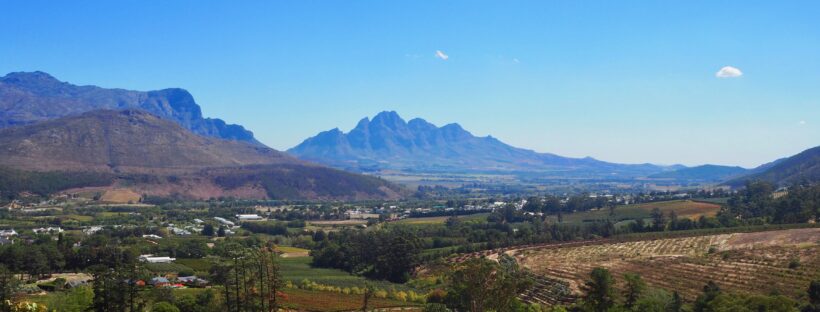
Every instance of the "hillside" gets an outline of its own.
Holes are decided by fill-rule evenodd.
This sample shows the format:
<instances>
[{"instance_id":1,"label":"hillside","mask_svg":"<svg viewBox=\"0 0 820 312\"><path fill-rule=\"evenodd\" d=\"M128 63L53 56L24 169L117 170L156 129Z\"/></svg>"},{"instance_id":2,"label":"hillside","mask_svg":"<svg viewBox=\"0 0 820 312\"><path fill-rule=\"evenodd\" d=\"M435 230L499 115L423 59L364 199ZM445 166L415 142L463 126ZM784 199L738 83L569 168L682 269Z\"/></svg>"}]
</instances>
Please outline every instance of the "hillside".
<instances>
[{"instance_id":1,"label":"hillside","mask_svg":"<svg viewBox=\"0 0 820 312\"><path fill-rule=\"evenodd\" d=\"M803 151L793 156L764 165L757 172L728 181L726 184L734 186L742 186L746 181L753 180L762 180L771 182L777 185L787 185L793 183L804 181L815 183L820 181L820 146Z\"/></svg>"},{"instance_id":2,"label":"hillside","mask_svg":"<svg viewBox=\"0 0 820 312\"><path fill-rule=\"evenodd\" d=\"M39 171L67 170L166 173L186 171L214 167L260 164L301 163L292 157L268 148L241 142L224 140L200 136L184 129L175 123L142 111L132 110L113 111L109 110L100 110L19 127L13 127L0 130L0 165L21 169Z\"/></svg>"},{"instance_id":3,"label":"hillside","mask_svg":"<svg viewBox=\"0 0 820 312\"><path fill-rule=\"evenodd\" d=\"M305 162L269 148L249 143L205 137L194 134L175 123L142 111L132 110L100 110L24 126L13 127L0 130L0 172L4 190L22 191L26 190L44 194L71 188L95 187L100 188L128 188L140 194L204 199L222 196L232 196L246 198L286 198L290 199L347 198L395 198L401 195L402 189L377 178L353 174Z\"/></svg>"},{"instance_id":4,"label":"hillside","mask_svg":"<svg viewBox=\"0 0 820 312\"><path fill-rule=\"evenodd\" d=\"M107 89L94 86L79 86L60 81L45 72L15 72L0 78L0 128L18 125L24 125L101 109L140 109L175 122L197 134L211 137L249 142L260 145L254 138L251 132L238 125L228 124L219 119L204 118L200 108L190 93L185 90L175 88L144 92L119 89Z\"/></svg>"},{"instance_id":5,"label":"hillside","mask_svg":"<svg viewBox=\"0 0 820 312\"><path fill-rule=\"evenodd\" d=\"M721 182L731 178L746 174L752 171L741 167L733 166L707 165L700 166L692 167L652 175L648 178L665 179L694 181L713 182Z\"/></svg>"},{"instance_id":6,"label":"hillside","mask_svg":"<svg viewBox=\"0 0 820 312\"><path fill-rule=\"evenodd\" d=\"M506 144L491 136L479 137L473 135L455 123L439 127L419 118L406 122L395 112L381 112L372 119L364 118L348 134L336 129L322 132L287 151L302 159L319 162L340 168L364 171L394 170L430 172L548 172L559 175L578 177L630 177L643 176L665 171L671 168L647 164L630 165L610 163L590 158L572 158L518 148Z\"/></svg>"}]
</instances>

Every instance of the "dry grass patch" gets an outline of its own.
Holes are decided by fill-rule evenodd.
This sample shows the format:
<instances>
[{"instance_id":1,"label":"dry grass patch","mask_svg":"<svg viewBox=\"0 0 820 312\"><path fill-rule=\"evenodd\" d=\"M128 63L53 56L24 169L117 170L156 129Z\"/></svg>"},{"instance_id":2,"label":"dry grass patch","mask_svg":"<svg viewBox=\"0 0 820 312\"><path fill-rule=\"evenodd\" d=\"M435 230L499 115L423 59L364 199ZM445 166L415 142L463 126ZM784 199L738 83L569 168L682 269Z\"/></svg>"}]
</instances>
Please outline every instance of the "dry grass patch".
<instances>
[{"instance_id":1,"label":"dry grass patch","mask_svg":"<svg viewBox=\"0 0 820 312\"><path fill-rule=\"evenodd\" d=\"M114 189L112 190L106 190L100 198L100 201L108 203L119 203L123 204L132 203L136 203L140 201L141 195L133 191L126 189Z\"/></svg>"}]
</instances>

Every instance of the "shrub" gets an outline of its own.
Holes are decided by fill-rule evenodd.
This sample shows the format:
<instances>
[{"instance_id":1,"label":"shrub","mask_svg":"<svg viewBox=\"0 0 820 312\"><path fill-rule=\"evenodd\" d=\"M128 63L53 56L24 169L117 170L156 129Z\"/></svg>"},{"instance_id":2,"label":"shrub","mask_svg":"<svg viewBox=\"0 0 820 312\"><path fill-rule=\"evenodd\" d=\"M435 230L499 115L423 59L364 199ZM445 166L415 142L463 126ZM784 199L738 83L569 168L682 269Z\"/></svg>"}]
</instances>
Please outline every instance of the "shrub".
<instances>
[{"instance_id":1,"label":"shrub","mask_svg":"<svg viewBox=\"0 0 820 312\"><path fill-rule=\"evenodd\" d=\"M168 302L160 302L155 304L154 304L151 311L156 312L180 312L179 308L178 308L174 305Z\"/></svg>"}]
</instances>

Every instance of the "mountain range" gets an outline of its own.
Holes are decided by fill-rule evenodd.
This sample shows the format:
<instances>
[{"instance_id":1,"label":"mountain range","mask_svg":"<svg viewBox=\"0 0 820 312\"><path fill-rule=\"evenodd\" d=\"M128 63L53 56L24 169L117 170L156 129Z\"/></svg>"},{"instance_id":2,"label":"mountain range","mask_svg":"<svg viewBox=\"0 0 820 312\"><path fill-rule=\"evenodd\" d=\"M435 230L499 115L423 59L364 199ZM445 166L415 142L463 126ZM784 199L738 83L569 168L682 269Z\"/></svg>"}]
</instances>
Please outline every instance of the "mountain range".
<instances>
[{"instance_id":1,"label":"mountain range","mask_svg":"<svg viewBox=\"0 0 820 312\"><path fill-rule=\"evenodd\" d=\"M781 185L803 181L815 182L820 180L820 147L813 148L793 156L776 160L751 169L734 166L706 165L687 167L680 165L665 166L650 164L621 164L602 161L590 157L572 158L514 147L490 136L482 137L474 136L455 122L439 127L420 118L405 121L394 111L383 111L371 119L363 117L353 129L346 133L337 128L322 132L304 141L286 152L300 158L351 171L378 173L396 171L407 173L495 173L565 179L593 179L642 181L647 183L712 184L742 186L745 181L752 179L766 180Z\"/></svg>"},{"instance_id":2,"label":"mountain range","mask_svg":"<svg viewBox=\"0 0 820 312\"><path fill-rule=\"evenodd\" d=\"M753 180L760 180L767 181L782 186L787 186L791 184L804 182L817 183L820 179L820 145L806 150L790 157L784 158L761 166L755 169L755 171L747 175L729 180L724 184L735 187L742 186L746 181Z\"/></svg>"},{"instance_id":3,"label":"mountain range","mask_svg":"<svg viewBox=\"0 0 820 312\"><path fill-rule=\"evenodd\" d=\"M732 178L739 177L755 171L737 166L731 166L711 165L710 164L692 167L650 175L649 178L658 179L665 179L681 181L681 180L690 181L709 182L713 183L726 181Z\"/></svg>"},{"instance_id":4,"label":"mountain range","mask_svg":"<svg viewBox=\"0 0 820 312\"><path fill-rule=\"evenodd\" d=\"M63 190L67 188L128 188L140 194L194 198L233 196L250 198L333 199L397 198L408 193L403 188L375 177L345 171L381 174L389 171L442 174L463 173L487 173L573 180L613 180L637 182L671 181L685 185L690 182L739 186L749 179L767 180L780 185L820 179L820 147L752 169L711 165L694 167L612 163L591 158L572 158L514 147L490 136L478 137L454 123L439 127L418 117L407 122L394 111L381 112L372 119L364 118L348 133L335 129L319 133L284 153L271 149L256 141L251 132L238 125L230 125L219 119L205 118L190 94L181 88L147 92L74 85L60 81L43 72L9 73L0 79L0 192L32 190Z\"/></svg>"},{"instance_id":5,"label":"mountain range","mask_svg":"<svg viewBox=\"0 0 820 312\"><path fill-rule=\"evenodd\" d=\"M37 71L35 72L14 72L0 78L0 128L18 125L24 125L101 109L139 109L173 121L199 135L232 140L249 142L260 145L251 132L239 125L227 124L221 119L203 118L200 107L189 92L183 89L173 88L147 92L118 89L108 89L95 86L79 86L58 80L47 73Z\"/></svg>"},{"instance_id":6,"label":"mountain range","mask_svg":"<svg viewBox=\"0 0 820 312\"><path fill-rule=\"evenodd\" d=\"M582 158L571 158L548 153L541 153L508 145L491 136L481 137L475 136L455 123L439 127L419 118L406 122L394 110L378 113L372 120L364 117L355 128L346 133L336 128L307 139L287 152L300 158L325 164L342 169L366 172L370 171L393 170L419 172L501 172L508 173L523 172L562 176L598 178L633 178L682 168L682 166L662 166L650 164L619 164L602 161L590 157Z\"/></svg>"},{"instance_id":7,"label":"mountain range","mask_svg":"<svg viewBox=\"0 0 820 312\"><path fill-rule=\"evenodd\" d=\"M407 192L400 187L376 177L346 172L305 161L267 147L255 140L250 132L237 125L227 125L219 119L203 118L199 107L188 92L178 89L144 92L73 85L59 81L44 72L8 74L0 80L0 188L0 196L13 196L21 192L32 191L45 195L59 191L84 190L90 188L98 190L127 189L138 194L201 199L224 196L247 198L302 199L377 199L398 198Z\"/></svg>"}]
</instances>

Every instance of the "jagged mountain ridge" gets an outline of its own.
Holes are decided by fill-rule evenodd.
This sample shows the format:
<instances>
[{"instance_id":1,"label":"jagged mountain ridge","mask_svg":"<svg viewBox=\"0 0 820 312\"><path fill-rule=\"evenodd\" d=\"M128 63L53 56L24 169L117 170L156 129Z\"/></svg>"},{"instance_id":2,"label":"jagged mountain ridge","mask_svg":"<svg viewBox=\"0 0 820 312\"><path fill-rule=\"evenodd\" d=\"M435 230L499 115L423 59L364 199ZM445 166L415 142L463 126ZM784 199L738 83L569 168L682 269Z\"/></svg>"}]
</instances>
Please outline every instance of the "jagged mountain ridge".
<instances>
[{"instance_id":1,"label":"jagged mountain ridge","mask_svg":"<svg viewBox=\"0 0 820 312\"><path fill-rule=\"evenodd\" d=\"M38 72L14 72L0 78L0 128L18 125L25 125L100 109L140 109L175 122L197 134L211 137L248 142L263 145L253 138L253 133L238 125L227 124L221 119L203 118L200 107L189 92L183 89L175 88L144 92L119 89L108 89L95 86L79 86L58 80L47 73Z\"/></svg>"},{"instance_id":2,"label":"jagged mountain ridge","mask_svg":"<svg viewBox=\"0 0 820 312\"><path fill-rule=\"evenodd\" d=\"M572 158L513 147L490 136L476 137L456 123L438 127L418 117L406 122L394 111L378 113L373 119L363 118L351 132L345 133L337 128L317 134L287 151L291 154L303 159L322 163L341 168L366 171L371 170L395 170L441 172L465 171L484 172L546 172L582 175L618 175L622 177L641 176L665 171L678 167L666 167L647 164L630 165L610 163L590 158Z\"/></svg>"},{"instance_id":3,"label":"jagged mountain ridge","mask_svg":"<svg viewBox=\"0 0 820 312\"><path fill-rule=\"evenodd\" d=\"M378 178L350 173L299 160L289 155L266 147L245 142L225 140L197 135L171 121L140 110L98 110L28 125L0 129L0 175L9 174L0 178L0 192L10 190L21 191L43 187L19 182L24 178L52 185L70 185L76 187L126 188L141 194L202 199L224 196L248 198L327 199L356 199L395 198L402 195L401 189ZM54 173L48 179L38 178L39 173ZM83 183L69 181L78 177L85 177ZM87 173L97 173L102 175L94 176Z\"/></svg>"}]
</instances>

